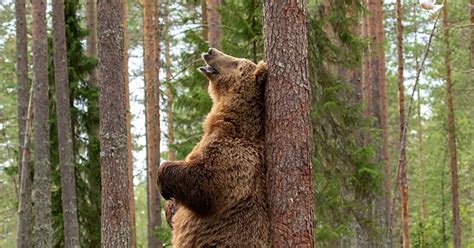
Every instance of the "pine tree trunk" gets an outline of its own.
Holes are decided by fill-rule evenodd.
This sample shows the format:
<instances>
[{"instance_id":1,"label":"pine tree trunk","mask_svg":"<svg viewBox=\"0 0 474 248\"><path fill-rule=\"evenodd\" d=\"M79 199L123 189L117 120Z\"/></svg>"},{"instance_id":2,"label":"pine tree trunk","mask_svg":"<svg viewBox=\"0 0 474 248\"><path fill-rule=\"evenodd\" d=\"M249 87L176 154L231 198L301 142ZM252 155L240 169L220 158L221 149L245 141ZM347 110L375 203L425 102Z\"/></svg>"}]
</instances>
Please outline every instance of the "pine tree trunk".
<instances>
[{"instance_id":1,"label":"pine tree trunk","mask_svg":"<svg viewBox=\"0 0 474 248\"><path fill-rule=\"evenodd\" d=\"M164 16L164 22L166 29L166 33L163 34L165 46L165 62L166 78L167 84L166 91L167 107L166 105L167 117L167 134L168 140L167 138L168 153L167 160L172 162L175 158L174 154L174 150L172 147L174 143L173 120L173 95L172 88L170 80L171 80L171 65L170 42L170 36L169 29L170 31L169 14L169 0L166 1ZM202 0L201 3L206 1Z\"/></svg>"},{"instance_id":2,"label":"pine tree trunk","mask_svg":"<svg viewBox=\"0 0 474 248\"><path fill-rule=\"evenodd\" d=\"M86 124L86 129L88 140L87 149L88 159L95 162L90 164L94 166L86 175L89 189L90 201L87 207L91 208L93 214L87 216L87 220L85 222L89 225L83 235L86 237L94 237L86 239L86 246L91 247L96 247L100 245L100 223L95 220L100 219L101 210L100 187L100 166L99 162L100 158L99 139L99 126L98 99L95 92L98 86L98 68L96 67L92 69L89 75L89 87L93 90L94 94L90 95L87 100L87 107L89 118L88 126ZM89 32L86 38L87 45L86 54L91 57L98 58L97 43L97 2L94 0L86 0L86 25Z\"/></svg>"},{"instance_id":3,"label":"pine tree trunk","mask_svg":"<svg viewBox=\"0 0 474 248\"><path fill-rule=\"evenodd\" d=\"M363 71L364 79L363 95L367 103L368 108L367 112L368 116L375 119L374 127L382 132L382 139L375 139L372 141L366 141L371 143L375 142L376 150L376 162L383 165L380 172L383 174L384 188L384 194L380 196L376 196L375 201L371 202L374 215L369 217L376 221L382 230L387 227L387 222L391 209L390 192L391 188L390 181L390 167L388 159L388 126L386 104L385 60L383 47L384 39L382 3L377 0L366 0L366 4L368 12L365 18L366 37L370 40L366 60ZM367 236L370 247L380 247L383 242L373 231L367 230L368 234Z\"/></svg>"},{"instance_id":4,"label":"pine tree trunk","mask_svg":"<svg viewBox=\"0 0 474 248\"><path fill-rule=\"evenodd\" d=\"M53 0L53 33L54 69L55 90L56 102L56 110L58 133L58 144L60 168L61 196L63 213L64 233L64 247L79 247L79 228L77 214L76 189L74 166L73 139L70 109L67 56L65 29L64 0Z\"/></svg>"},{"instance_id":5,"label":"pine tree trunk","mask_svg":"<svg viewBox=\"0 0 474 248\"><path fill-rule=\"evenodd\" d=\"M397 78L398 84L398 101L399 123L399 136L400 154L398 162L400 166L399 177L398 185L399 184L401 208L402 236L402 248L409 248L409 233L408 210L408 188L406 162L406 132L405 130L406 124L404 104L404 74L403 41L402 11L401 0L397 0L396 4L397 38L397 54L398 74Z\"/></svg>"},{"instance_id":6,"label":"pine tree trunk","mask_svg":"<svg viewBox=\"0 0 474 248\"><path fill-rule=\"evenodd\" d=\"M470 3L470 15L471 33L471 43L470 47L471 55L471 71L473 81L474 79L474 0L471 0Z\"/></svg>"},{"instance_id":7,"label":"pine tree trunk","mask_svg":"<svg viewBox=\"0 0 474 248\"><path fill-rule=\"evenodd\" d=\"M34 156L35 165L34 170L34 192L33 196L35 220L34 223L34 241L35 247L46 248L52 247L51 204L51 186L49 152L50 154L49 140L50 128L48 119L49 115L48 76L48 53L47 34L46 11L46 1L42 0L32 0L32 18L33 56L33 78L34 92L33 90L34 114L33 122L34 128L34 145L35 149Z\"/></svg>"},{"instance_id":8,"label":"pine tree trunk","mask_svg":"<svg viewBox=\"0 0 474 248\"><path fill-rule=\"evenodd\" d=\"M208 0L208 40L209 46L215 48L219 48L220 31L220 27L221 23L219 9L221 4L220 1L222 0Z\"/></svg>"},{"instance_id":9,"label":"pine tree trunk","mask_svg":"<svg viewBox=\"0 0 474 248\"><path fill-rule=\"evenodd\" d=\"M385 74L386 72L384 46L383 48L385 34L384 33L384 23L383 6L381 1L375 1L375 12L377 24L377 29L376 34L378 61L379 65L380 93L379 101L380 107L380 113L379 124L382 131L383 146L382 155L384 178L383 182L384 186L384 219L385 229L388 225L388 219L390 218L393 206L392 205L391 197L392 187L391 182L392 178L391 173L391 167L389 157L389 132L387 107L386 86L386 79Z\"/></svg>"},{"instance_id":10,"label":"pine tree trunk","mask_svg":"<svg viewBox=\"0 0 474 248\"><path fill-rule=\"evenodd\" d=\"M160 156L159 145L160 141L159 118L159 82L158 78L159 74L159 47L157 19L158 15L156 1L150 0L145 0L143 9L144 13L144 68L145 90L146 137L147 143L147 197L148 219L148 247L161 247L161 243L154 235L156 228L160 225L161 219L159 204L159 192L157 186L157 169L160 162Z\"/></svg>"},{"instance_id":11,"label":"pine tree trunk","mask_svg":"<svg viewBox=\"0 0 474 248\"><path fill-rule=\"evenodd\" d=\"M132 247L132 225L130 199L130 185L127 144L127 118L124 94L125 90L126 76L124 59L125 49L124 31L122 23L124 11L122 1L98 1L98 27L99 49L99 68L100 72L99 95L100 117L101 178L102 190L101 241L102 247Z\"/></svg>"},{"instance_id":12,"label":"pine tree trunk","mask_svg":"<svg viewBox=\"0 0 474 248\"><path fill-rule=\"evenodd\" d=\"M457 163L456 145L455 126L452 88L451 67L451 57L450 59L451 50L449 40L449 30L448 7L448 1L445 1L443 11L443 21L444 37L446 46L445 55L446 79L445 77L446 87L446 91L445 95L447 111L448 144L448 148L450 161L451 189L453 224L453 248L461 248L461 238L460 215L458 195L458 186Z\"/></svg>"},{"instance_id":13,"label":"pine tree trunk","mask_svg":"<svg viewBox=\"0 0 474 248\"><path fill-rule=\"evenodd\" d=\"M265 0L264 5L264 32L265 58L268 63L268 82L265 94L266 118L266 162L268 170L267 186L271 221L271 234L273 247L313 247L314 243L313 232L313 195L311 165L311 122L310 118L311 100L311 95L308 77L308 59L307 55L308 47L305 6L305 2L289 2L281 0L275 1Z\"/></svg>"},{"instance_id":14,"label":"pine tree trunk","mask_svg":"<svg viewBox=\"0 0 474 248\"><path fill-rule=\"evenodd\" d=\"M33 221L31 196L32 190L31 170L29 162L29 147L28 126L31 126L31 111L29 101L30 95L29 91L28 68L27 37L26 8L25 0L17 0L15 5L16 25L16 68L17 88L18 120L18 160L20 175L20 188L17 231L17 247L22 248L28 248L32 246L32 225Z\"/></svg>"},{"instance_id":15,"label":"pine tree trunk","mask_svg":"<svg viewBox=\"0 0 474 248\"><path fill-rule=\"evenodd\" d=\"M201 6L201 27L202 25L201 32L203 40L207 42L208 40L208 30L209 26L208 21L208 13L207 0L200 0Z\"/></svg>"},{"instance_id":16,"label":"pine tree trunk","mask_svg":"<svg viewBox=\"0 0 474 248\"><path fill-rule=\"evenodd\" d=\"M97 5L96 0L86 0L86 26L89 32L86 38L87 47L86 50L86 54L89 56L97 57L97 13L96 9ZM89 83L93 86L97 87L98 86L97 82L98 76L97 72L99 71L95 67L89 75Z\"/></svg>"},{"instance_id":17,"label":"pine tree trunk","mask_svg":"<svg viewBox=\"0 0 474 248\"><path fill-rule=\"evenodd\" d=\"M124 96L126 112L126 120L127 142L127 163L129 179L129 197L130 205L131 233L132 231L131 240L131 247L136 247L136 238L135 215L134 196L133 173L133 164L132 145L131 122L130 102L129 95L129 84L128 61L128 37L126 17L126 0L122 0L122 20L124 36L124 71L125 87Z\"/></svg>"}]
</instances>

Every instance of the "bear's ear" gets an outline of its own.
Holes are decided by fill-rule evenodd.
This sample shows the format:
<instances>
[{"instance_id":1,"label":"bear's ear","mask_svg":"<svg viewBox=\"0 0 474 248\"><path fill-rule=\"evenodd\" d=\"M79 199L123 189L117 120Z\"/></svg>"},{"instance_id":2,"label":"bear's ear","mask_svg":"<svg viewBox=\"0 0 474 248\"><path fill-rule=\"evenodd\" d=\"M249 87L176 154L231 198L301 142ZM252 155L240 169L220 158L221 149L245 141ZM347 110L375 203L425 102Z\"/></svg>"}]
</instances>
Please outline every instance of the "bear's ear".
<instances>
[{"instance_id":1,"label":"bear's ear","mask_svg":"<svg viewBox=\"0 0 474 248\"><path fill-rule=\"evenodd\" d=\"M256 78L257 83L260 85L265 83L267 76L267 65L265 62L261 61L257 64L257 65L256 69L254 73L254 74Z\"/></svg>"}]
</instances>

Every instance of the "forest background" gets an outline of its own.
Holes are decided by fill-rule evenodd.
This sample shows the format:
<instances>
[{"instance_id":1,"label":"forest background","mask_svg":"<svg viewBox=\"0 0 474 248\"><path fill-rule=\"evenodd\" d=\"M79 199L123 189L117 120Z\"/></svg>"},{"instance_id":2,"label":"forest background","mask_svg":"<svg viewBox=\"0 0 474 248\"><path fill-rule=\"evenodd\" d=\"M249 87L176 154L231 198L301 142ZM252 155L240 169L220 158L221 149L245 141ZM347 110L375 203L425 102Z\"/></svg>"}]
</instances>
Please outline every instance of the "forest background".
<instances>
[{"instance_id":1,"label":"forest background","mask_svg":"<svg viewBox=\"0 0 474 248\"><path fill-rule=\"evenodd\" d=\"M390 238L395 246L403 242L402 211L397 189L399 184L398 171L400 152L400 132L398 83L397 30L396 1L384 1L380 8L384 15L376 15L373 1L321 0L307 3L310 77L313 97L313 183L315 198L314 233L317 247L366 247L386 239L387 215L382 206L393 201L393 229ZM447 52L451 56L450 60L456 148L461 239L464 247L474 247L473 171L474 167L474 49L473 2L468 0L449 1L449 26L443 26L443 9L427 10L422 8L419 1L404 0L401 4L403 26L404 90L407 125L406 138L406 159L408 194L408 232L412 247L453 247L452 187L446 90ZM151 148L146 142L150 130L144 125L147 118L155 120L161 138L155 145L160 153L155 159L183 159L201 137L203 118L212 105L206 90L206 79L195 69L203 64L199 55L213 45L233 56L244 57L256 62L263 59L263 4L261 0L190 1L159 1L154 21L158 24L159 44L152 53L160 54L159 86L158 95L160 111L151 118L146 110L145 85L147 69L143 65L147 46L145 10L147 1L126 0L126 29L129 60L128 64L130 100L135 215L136 247L147 247L152 241L167 245L170 241L170 231L162 216L154 217L159 223L150 229L150 220L147 185L147 153L149 163ZM100 241L100 178L97 106L90 105L97 101L97 88L90 82L98 57L87 50L87 40L92 31L87 21L89 1L66 0L65 11L71 117L74 134L74 160L80 240L82 247L97 247ZM20 191L18 93L16 70L16 50L15 1L6 0L0 5L0 247L15 247L17 232ZM63 216L59 165L56 106L53 99L50 103L49 123L51 127L50 146L53 245L58 248L64 244ZM52 7L47 5L50 95L54 95L52 24ZM385 64L383 70L371 61L378 48L382 48ZM386 103L386 127L380 125L377 107L382 101ZM370 24L382 21L383 41L370 31ZM32 61L31 26L27 24L28 44L28 62ZM31 24L32 18L29 1L26 10L26 22ZM377 93L386 92L385 98L380 102L373 100ZM387 144L386 158L381 147ZM28 78L32 79L30 62Z\"/></svg>"}]
</instances>

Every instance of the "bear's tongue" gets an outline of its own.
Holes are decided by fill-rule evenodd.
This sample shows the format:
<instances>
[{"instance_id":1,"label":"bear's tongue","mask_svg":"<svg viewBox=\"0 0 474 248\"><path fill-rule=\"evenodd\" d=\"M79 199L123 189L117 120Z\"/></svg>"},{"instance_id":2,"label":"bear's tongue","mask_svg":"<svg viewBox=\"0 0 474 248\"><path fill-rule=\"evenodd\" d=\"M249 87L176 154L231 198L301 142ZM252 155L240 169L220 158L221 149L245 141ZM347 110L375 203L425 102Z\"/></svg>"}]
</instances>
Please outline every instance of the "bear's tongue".
<instances>
[{"instance_id":1,"label":"bear's tongue","mask_svg":"<svg viewBox=\"0 0 474 248\"><path fill-rule=\"evenodd\" d=\"M198 68L204 73L209 74L216 74L217 72L214 68L208 65L205 66L201 67Z\"/></svg>"}]
</instances>

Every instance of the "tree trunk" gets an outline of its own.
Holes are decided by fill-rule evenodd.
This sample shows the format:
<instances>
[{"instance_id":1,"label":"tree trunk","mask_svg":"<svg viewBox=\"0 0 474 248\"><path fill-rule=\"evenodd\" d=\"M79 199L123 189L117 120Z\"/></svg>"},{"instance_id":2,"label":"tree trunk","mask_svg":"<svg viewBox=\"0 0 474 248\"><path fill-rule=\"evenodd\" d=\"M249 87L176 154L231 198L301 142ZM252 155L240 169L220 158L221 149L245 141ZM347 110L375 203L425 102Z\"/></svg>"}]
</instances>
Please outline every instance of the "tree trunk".
<instances>
[{"instance_id":1,"label":"tree trunk","mask_svg":"<svg viewBox=\"0 0 474 248\"><path fill-rule=\"evenodd\" d=\"M100 84L99 82L100 130L101 166L102 204L101 229L102 247L132 247L132 225L130 199L130 185L127 144L127 118L125 102L125 85L126 81L125 62L125 47L123 23L123 3L119 1L98 1L98 23Z\"/></svg>"},{"instance_id":2,"label":"tree trunk","mask_svg":"<svg viewBox=\"0 0 474 248\"><path fill-rule=\"evenodd\" d=\"M32 246L32 206L31 197L32 189L31 170L29 162L29 145L28 126L31 126L31 103L29 90L28 69L27 34L26 11L25 0L17 0L15 5L16 25L16 67L17 89L18 119L18 160L20 175L20 190L19 201L17 235L17 247L22 248L28 248Z\"/></svg>"},{"instance_id":3,"label":"tree trunk","mask_svg":"<svg viewBox=\"0 0 474 248\"><path fill-rule=\"evenodd\" d=\"M144 13L144 67L145 93L146 134L147 146L147 197L148 219L148 247L161 247L161 243L154 235L155 229L160 225L161 219L159 204L159 194L157 182L157 169L160 163L160 155L159 146L160 142L159 117L159 57L160 53L158 48L159 44L158 33L157 8L156 1L152 0L145 0L143 9Z\"/></svg>"},{"instance_id":4,"label":"tree trunk","mask_svg":"<svg viewBox=\"0 0 474 248\"><path fill-rule=\"evenodd\" d=\"M34 172L34 192L33 196L35 220L34 223L34 241L35 247L52 247L51 204L51 189L50 166L49 155L50 151L49 142L50 129L49 122L48 69L48 53L47 34L46 11L46 0L32 0L32 12L33 62L33 81L34 89L33 93L34 111L34 145L35 149L34 156L35 163Z\"/></svg>"},{"instance_id":5,"label":"tree trunk","mask_svg":"<svg viewBox=\"0 0 474 248\"><path fill-rule=\"evenodd\" d=\"M87 240L86 246L92 247L96 247L100 245L100 235L95 235L98 231L100 234L100 222L94 222L95 220L100 219L101 210L100 187L100 166L99 162L100 158L99 139L99 127L98 98L95 94L98 86L98 69L96 66L89 74L88 83L90 88L93 89L94 94L88 97L87 102L87 109L90 120L86 128L87 135L88 139L87 148L88 159L95 162L91 163L94 167L86 174L89 185L90 202L87 206L93 209L93 214L87 216L87 224L90 224L86 229L84 236L93 238ZM97 2L94 0L86 0L86 25L89 32L86 38L87 45L86 54L91 57L98 58L97 43Z\"/></svg>"},{"instance_id":6,"label":"tree trunk","mask_svg":"<svg viewBox=\"0 0 474 248\"><path fill-rule=\"evenodd\" d=\"M461 238L460 215L458 195L458 186L457 163L456 145L455 126L452 88L451 67L451 57L450 59L451 50L449 40L449 30L448 7L448 1L444 1L443 16L443 21L444 37L446 46L445 55L446 79L445 77L446 89L445 97L447 112L448 145L449 156L450 160L451 190L453 227L453 248L461 248Z\"/></svg>"},{"instance_id":7,"label":"tree trunk","mask_svg":"<svg viewBox=\"0 0 474 248\"><path fill-rule=\"evenodd\" d=\"M63 213L64 233L64 247L79 247L79 228L77 214L76 189L74 166L73 138L71 121L68 76L66 40L65 31L64 0L53 0L53 33L54 69L55 90L56 100L56 109L58 133L58 144L60 168L61 196Z\"/></svg>"},{"instance_id":8,"label":"tree trunk","mask_svg":"<svg viewBox=\"0 0 474 248\"><path fill-rule=\"evenodd\" d=\"M169 14L169 0L166 1L164 16L164 21L166 33L163 34L165 46L165 62L166 78L167 84L166 91L167 107L166 105L167 113L167 132L168 140L167 138L168 153L167 160L172 162L175 158L174 154L174 150L172 147L174 143L173 122L173 110L172 112L173 104L173 95L172 88L170 80L171 80L171 66L170 43L170 36L169 29L170 31ZM201 4L206 2L202 0ZM203 37L204 35L204 28L203 30Z\"/></svg>"},{"instance_id":9,"label":"tree trunk","mask_svg":"<svg viewBox=\"0 0 474 248\"><path fill-rule=\"evenodd\" d=\"M219 48L220 31L220 27L221 23L219 9L221 4L220 1L222 0L208 0L208 40L209 46L215 48Z\"/></svg>"},{"instance_id":10,"label":"tree trunk","mask_svg":"<svg viewBox=\"0 0 474 248\"><path fill-rule=\"evenodd\" d=\"M384 192L385 226L387 225L387 221L392 212L391 199L391 193L392 189L391 182L391 170L389 158L389 146L388 123L386 97L386 79L385 75L386 71L385 64L385 55L383 46L385 34L384 33L384 26L383 21L384 19L382 1L373 1L374 13L376 16L376 40L377 44L376 48L376 52L378 56L379 71L378 72L380 85L379 86L380 95L375 101L380 105L380 109L377 108L379 112L378 123L379 126L382 131L383 147L381 152L382 156L384 176Z\"/></svg>"},{"instance_id":11,"label":"tree trunk","mask_svg":"<svg viewBox=\"0 0 474 248\"><path fill-rule=\"evenodd\" d=\"M89 32L86 39L87 46L86 50L86 54L89 56L97 57L97 19L97 12L96 10L97 4L95 0L86 0L86 26ZM97 87L98 86L97 82L98 76L97 72L99 71L95 67L89 75L89 83L93 86Z\"/></svg>"},{"instance_id":12,"label":"tree trunk","mask_svg":"<svg viewBox=\"0 0 474 248\"><path fill-rule=\"evenodd\" d=\"M208 27L209 29L208 22L208 13L207 0L201 0L201 27L202 25L201 32L203 40L207 42L208 40Z\"/></svg>"},{"instance_id":13,"label":"tree trunk","mask_svg":"<svg viewBox=\"0 0 474 248\"><path fill-rule=\"evenodd\" d=\"M471 0L470 3L470 15L471 33L471 43L470 47L471 55L471 71L473 81L474 79L474 0Z\"/></svg>"},{"instance_id":14,"label":"tree trunk","mask_svg":"<svg viewBox=\"0 0 474 248\"><path fill-rule=\"evenodd\" d=\"M367 216L378 222L381 229L386 229L391 207L391 202L390 193L391 189L390 180L390 167L388 155L388 126L386 104L385 60L383 47L384 39L383 20L382 5L380 1L374 0L365 0L368 12L364 19L366 36L369 40L368 49L363 69L363 87L363 94L367 107L366 113L370 117L375 119L374 127L382 132L382 139L366 140L371 143L375 142L376 152L376 162L383 165L380 172L383 174L384 188L384 194L380 196L377 195L371 207L375 215L371 216ZM367 236L370 247L380 247L383 242L373 231L367 229Z\"/></svg>"},{"instance_id":15,"label":"tree trunk","mask_svg":"<svg viewBox=\"0 0 474 248\"><path fill-rule=\"evenodd\" d=\"M271 220L272 247L313 247L314 242L313 233L313 195L311 165L311 122L310 118L311 100L311 95L308 77L308 60L307 53L308 49L305 2L270 1L266 0L264 4L264 32L265 58L268 63L268 82L265 94L266 118L266 162L268 170L267 184L270 216Z\"/></svg>"},{"instance_id":16,"label":"tree trunk","mask_svg":"<svg viewBox=\"0 0 474 248\"><path fill-rule=\"evenodd\" d=\"M401 206L402 234L402 248L409 248L409 233L408 210L408 193L406 161L406 124L404 105L404 74L403 41L402 11L401 0L396 0L397 43L397 54L398 74L397 78L398 84L398 101L399 123L399 139L400 151L399 162L400 166L399 177L399 185Z\"/></svg>"},{"instance_id":17,"label":"tree trunk","mask_svg":"<svg viewBox=\"0 0 474 248\"><path fill-rule=\"evenodd\" d=\"M124 70L125 88L124 95L126 114L126 120L127 142L127 164L129 177L129 197L130 205L131 233L131 247L136 247L136 238L135 215L134 196L133 173L133 164L132 145L131 122L130 102L129 95L129 85L128 62L128 37L126 17L126 1L122 0L122 20L124 36Z\"/></svg>"}]
</instances>

